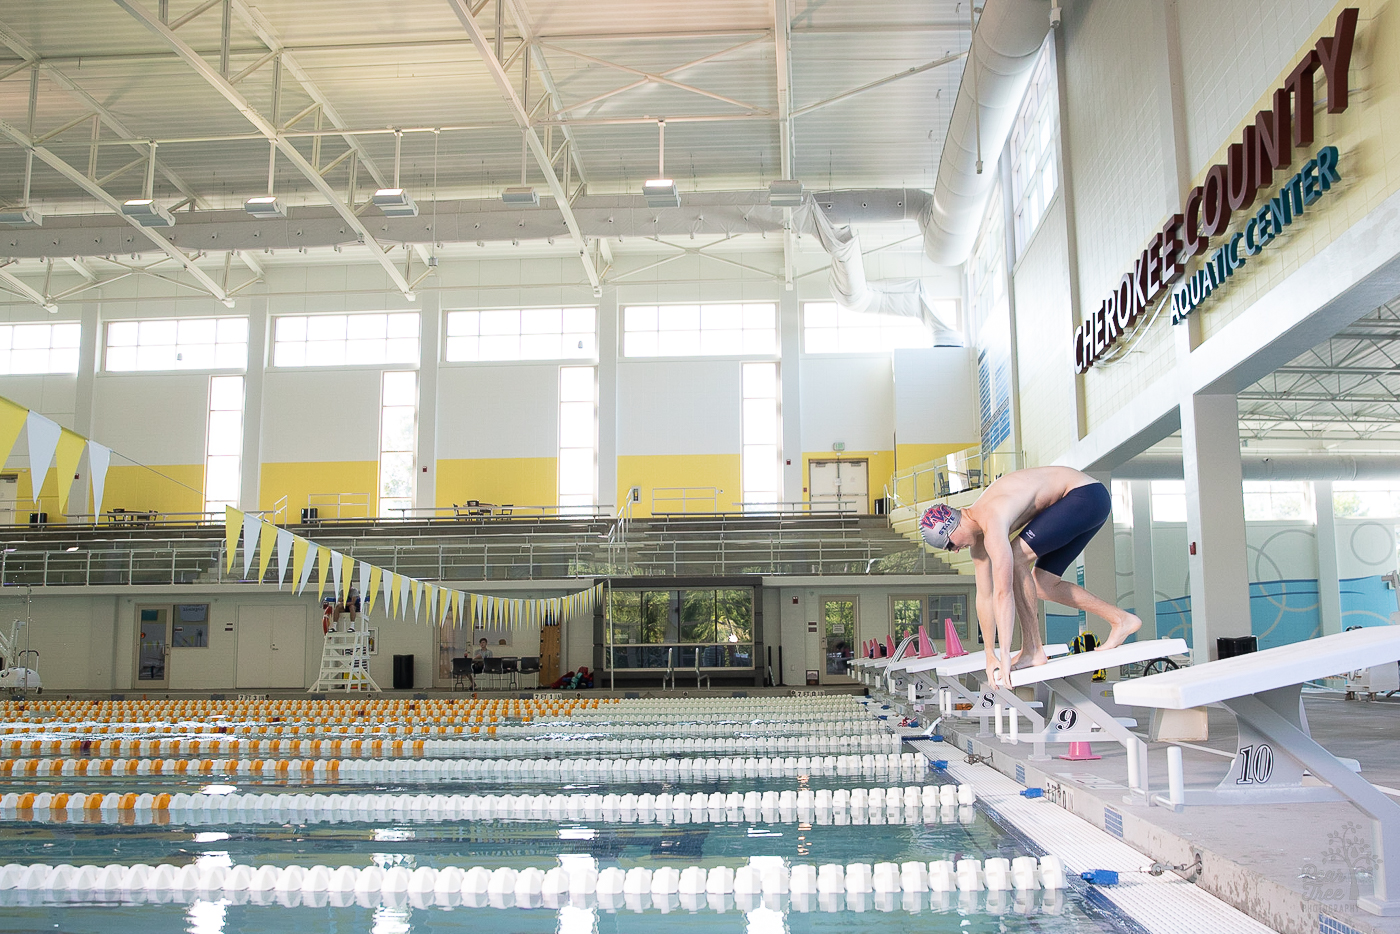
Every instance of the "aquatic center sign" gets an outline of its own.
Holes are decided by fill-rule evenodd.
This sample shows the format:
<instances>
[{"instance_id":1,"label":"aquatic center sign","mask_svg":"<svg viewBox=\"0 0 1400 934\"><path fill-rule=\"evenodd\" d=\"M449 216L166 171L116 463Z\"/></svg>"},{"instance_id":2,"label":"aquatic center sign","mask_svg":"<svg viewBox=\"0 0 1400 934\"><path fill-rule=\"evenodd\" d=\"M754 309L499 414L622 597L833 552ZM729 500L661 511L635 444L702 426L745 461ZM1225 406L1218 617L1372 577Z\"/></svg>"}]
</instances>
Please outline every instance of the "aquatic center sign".
<instances>
[{"instance_id":1,"label":"aquatic center sign","mask_svg":"<svg viewBox=\"0 0 1400 934\"><path fill-rule=\"evenodd\" d=\"M1246 264L1246 258L1257 255L1300 216L1341 178L1337 168L1338 151L1333 145L1324 148L1268 200L1258 210L1241 231L1235 233L1207 259L1203 266L1171 294L1172 324L1178 324L1240 268Z\"/></svg>"},{"instance_id":2,"label":"aquatic center sign","mask_svg":"<svg viewBox=\"0 0 1400 934\"><path fill-rule=\"evenodd\" d=\"M1272 109L1258 112L1254 121L1227 150L1225 162L1210 167L1202 184L1188 192L1181 213L1173 214L1142 250L1133 267L1073 334L1076 373L1086 373L1169 290L1185 276L1187 260L1207 253L1211 239L1225 234L1234 213L1251 207L1261 189L1272 188L1274 171L1292 167L1294 148L1308 148L1314 143L1314 94L1317 71L1324 72L1328 113L1342 113L1348 105L1348 71L1354 45L1358 10L1350 7L1340 12L1332 36L1324 37L1307 51L1272 97ZM1178 321L1203 299L1202 289L1214 274L1212 289L1244 264L1244 256L1254 255L1338 180L1336 147L1325 147L1255 213L1243 230L1231 236L1185 286L1187 305L1179 305L1182 288L1173 293L1173 321ZM1190 301L1195 281L1196 301Z\"/></svg>"}]
</instances>

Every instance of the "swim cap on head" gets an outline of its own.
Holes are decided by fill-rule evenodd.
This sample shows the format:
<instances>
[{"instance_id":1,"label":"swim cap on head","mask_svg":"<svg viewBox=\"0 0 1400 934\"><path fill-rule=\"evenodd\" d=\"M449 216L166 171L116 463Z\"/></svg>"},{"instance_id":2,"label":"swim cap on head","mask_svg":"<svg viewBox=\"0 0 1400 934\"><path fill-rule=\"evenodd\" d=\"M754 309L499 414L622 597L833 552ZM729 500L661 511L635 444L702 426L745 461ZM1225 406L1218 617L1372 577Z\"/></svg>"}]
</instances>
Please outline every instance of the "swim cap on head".
<instances>
[{"instance_id":1,"label":"swim cap on head","mask_svg":"<svg viewBox=\"0 0 1400 934\"><path fill-rule=\"evenodd\" d=\"M931 507L924 512L920 520L920 531L925 541L934 548L946 549L949 545L949 537L959 524L961 516L960 510L941 503Z\"/></svg>"}]
</instances>

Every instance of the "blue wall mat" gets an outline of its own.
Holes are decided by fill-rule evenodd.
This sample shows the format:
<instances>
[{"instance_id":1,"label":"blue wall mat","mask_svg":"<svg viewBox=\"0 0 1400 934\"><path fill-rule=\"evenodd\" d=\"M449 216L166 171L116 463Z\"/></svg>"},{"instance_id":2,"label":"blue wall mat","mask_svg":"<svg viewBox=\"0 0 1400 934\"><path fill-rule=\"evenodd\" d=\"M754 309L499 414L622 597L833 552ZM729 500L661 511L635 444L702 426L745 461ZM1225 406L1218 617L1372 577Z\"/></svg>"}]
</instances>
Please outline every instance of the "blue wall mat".
<instances>
[{"instance_id":1,"label":"blue wall mat","mask_svg":"<svg viewBox=\"0 0 1400 934\"><path fill-rule=\"evenodd\" d=\"M1396 595L1379 575L1345 580L1340 581L1342 620L1343 629L1353 626L1368 626L1389 625L1391 614L1397 612Z\"/></svg>"}]
</instances>

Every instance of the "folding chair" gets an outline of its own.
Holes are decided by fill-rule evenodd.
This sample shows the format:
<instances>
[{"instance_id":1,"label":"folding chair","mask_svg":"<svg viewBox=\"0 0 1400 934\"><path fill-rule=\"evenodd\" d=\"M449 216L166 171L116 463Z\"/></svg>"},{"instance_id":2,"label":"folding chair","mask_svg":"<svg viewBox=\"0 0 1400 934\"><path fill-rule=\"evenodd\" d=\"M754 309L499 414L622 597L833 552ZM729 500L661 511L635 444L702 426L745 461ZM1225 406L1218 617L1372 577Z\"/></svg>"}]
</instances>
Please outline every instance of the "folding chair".
<instances>
[{"instance_id":1,"label":"folding chair","mask_svg":"<svg viewBox=\"0 0 1400 934\"><path fill-rule=\"evenodd\" d=\"M534 680L533 687L538 688L539 684L540 661L538 657L523 657L519 659L519 669L518 673L522 677L526 675L534 675Z\"/></svg>"}]
</instances>

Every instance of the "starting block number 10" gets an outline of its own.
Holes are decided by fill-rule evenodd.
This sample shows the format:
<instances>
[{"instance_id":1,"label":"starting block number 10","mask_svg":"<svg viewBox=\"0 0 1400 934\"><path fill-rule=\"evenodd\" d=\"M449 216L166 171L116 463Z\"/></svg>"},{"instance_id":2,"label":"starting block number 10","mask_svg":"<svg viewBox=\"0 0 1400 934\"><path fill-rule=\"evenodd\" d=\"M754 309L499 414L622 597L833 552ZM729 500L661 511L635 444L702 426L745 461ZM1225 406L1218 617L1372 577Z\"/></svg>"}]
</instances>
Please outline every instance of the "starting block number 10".
<instances>
[{"instance_id":1,"label":"starting block number 10","mask_svg":"<svg viewBox=\"0 0 1400 934\"><path fill-rule=\"evenodd\" d=\"M1240 769L1236 784L1242 785L1267 783L1271 777L1274 761L1273 749L1266 743L1239 747L1238 752Z\"/></svg>"}]
</instances>

